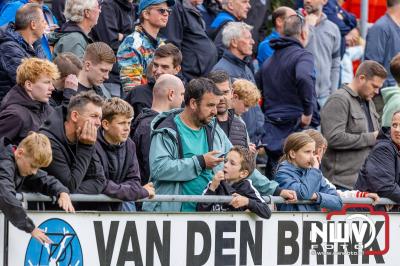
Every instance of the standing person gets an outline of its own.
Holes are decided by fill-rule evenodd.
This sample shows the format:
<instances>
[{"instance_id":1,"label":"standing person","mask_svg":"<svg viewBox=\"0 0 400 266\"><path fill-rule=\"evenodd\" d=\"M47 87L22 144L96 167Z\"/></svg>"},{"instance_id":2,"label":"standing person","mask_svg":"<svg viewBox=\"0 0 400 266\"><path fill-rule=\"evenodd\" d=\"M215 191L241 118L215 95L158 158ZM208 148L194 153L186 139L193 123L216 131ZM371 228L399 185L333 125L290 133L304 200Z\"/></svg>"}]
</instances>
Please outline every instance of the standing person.
<instances>
[{"instance_id":1,"label":"standing person","mask_svg":"<svg viewBox=\"0 0 400 266\"><path fill-rule=\"evenodd\" d=\"M134 29L135 13L135 7L132 0L106 0L101 2L101 11L98 22L91 32L91 35L94 41L104 42L111 47L116 55L119 47L125 37L132 33ZM110 92L112 96L122 97L123 94L119 74L118 64L114 63L109 79L103 84Z\"/></svg>"},{"instance_id":2,"label":"standing person","mask_svg":"<svg viewBox=\"0 0 400 266\"><path fill-rule=\"evenodd\" d=\"M177 47L170 43L168 43L157 48L154 53L154 57L150 66L149 72L151 73L151 78L149 78L148 82L149 83L137 86L126 95L125 100L131 104L134 109L134 120L141 113L144 108L151 108L153 99L153 88L157 80L161 75L166 74L177 75L181 69L182 55L180 51Z\"/></svg>"},{"instance_id":3,"label":"standing person","mask_svg":"<svg viewBox=\"0 0 400 266\"><path fill-rule=\"evenodd\" d=\"M201 77L209 73L217 61L217 50L213 42L208 36L206 32L205 24L200 12L196 7L204 1L200 0L177 0L175 5L172 10L171 16L164 33L168 41L178 47L183 56L182 67L182 73L184 78L188 81L194 78Z\"/></svg>"},{"instance_id":4,"label":"standing person","mask_svg":"<svg viewBox=\"0 0 400 266\"><path fill-rule=\"evenodd\" d=\"M284 29L284 36L277 39L271 40L270 44L275 51L273 55L264 63L262 67L256 75L256 79L258 87L261 91L264 99L263 108L265 119L264 130L265 134L262 142L265 145L268 156L268 160L266 172L268 176L273 176L273 172L282 153L283 143L287 136L294 132L300 131L304 128L311 126L315 127L319 125L319 118L315 88L314 59L312 54L305 48L308 42L309 26L301 15L292 15L285 20Z\"/></svg>"},{"instance_id":5,"label":"standing person","mask_svg":"<svg viewBox=\"0 0 400 266\"><path fill-rule=\"evenodd\" d=\"M227 23L232 22L243 22L246 18L251 6L249 0L229 0L225 1L221 1L221 5L223 10L217 16L212 23L210 27L211 29L209 35L213 39L218 50L218 57L220 58L223 54L227 46L226 46L222 40L222 33Z\"/></svg>"},{"instance_id":6,"label":"standing person","mask_svg":"<svg viewBox=\"0 0 400 266\"><path fill-rule=\"evenodd\" d=\"M46 58L45 53L41 46L40 39L46 29L47 25L43 15L41 5L34 3L29 3L20 8L17 12L15 20L15 24L11 22L4 28L0 28L0 101L16 83L16 70L21 63L22 59L31 57Z\"/></svg>"},{"instance_id":7,"label":"standing person","mask_svg":"<svg viewBox=\"0 0 400 266\"><path fill-rule=\"evenodd\" d=\"M117 57L118 63L120 70L120 76L122 87L125 93L131 91L134 87L148 82L147 75L147 68L154 55L154 52L160 45L164 44L164 40L159 35L159 31L167 25L171 11L170 7L174 5L174 0L141 0L139 4L139 9L138 11L140 23L135 28L134 32L126 37L118 48Z\"/></svg>"},{"instance_id":8,"label":"standing person","mask_svg":"<svg viewBox=\"0 0 400 266\"><path fill-rule=\"evenodd\" d=\"M297 14L292 8L282 6L275 9L272 15L272 23L273 27L271 34L269 35L259 44L257 58L260 68L266 59L272 56L274 49L271 48L270 43L271 40L283 36L284 26L284 22L287 17Z\"/></svg>"},{"instance_id":9,"label":"standing person","mask_svg":"<svg viewBox=\"0 0 400 266\"><path fill-rule=\"evenodd\" d=\"M104 87L103 83L109 78L109 74L116 60L113 50L105 43L101 42L96 42L88 45L85 52L83 60L83 65L82 69L79 73L78 78L79 83L78 88L78 92L87 91L93 90L99 95L105 98L111 98L111 93Z\"/></svg>"},{"instance_id":10,"label":"standing person","mask_svg":"<svg viewBox=\"0 0 400 266\"><path fill-rule=\"evenodd\" d=\"M32 58L22 60L23 61L17 70L17 84L7 93L2 102L0 109L0 137L7 137L12 144L18 145L20 141L26 137L30 131L38 131L41 125L54 109L48 104L52 93L54 90L53 81L59 78L59 72L56 65L44 59Z\"/></svg>"},{"instance_id":11,"label":"standing person","mask_svg":"<svg viewBox=\"0 0 400 266\"><path fill-rule=\"evenodd\" d=\"M326 15L322 12L323 7L327 0L304 0L304 7L308 14L316 15L317 21L314 27L310 27L310 34L309 41L306 47L313 55L316 74L315 88L319 105L322 107L325 103L328 97L339 87L340 69L340 63L341 59L340 52L340 46L341 36L338 27L332 22L328 20Z\"/></svg>"},{"instance_id":12,"label":"standing person","mask_svg":"<svg viewBox=\"0 0 400 266\"><path fill-rule=\"evenodd\" d=\"M150 126L153 119L160 113L165 112L181 107L183 102L185 89L183 83L178 77L168 74L162 74L157 80L152 91L152 96L153 98L151 108L144 108L134 121L131 130L131 137L136 145L136 152L139 163L140 173L142 185L147 184L150 177L149 155L151 140L151 128Z\"/></svg>"},{"instance_id":13,"label":"standing person","mask_svg":"<svg viewBox=\"0 0 400 266\"><path fill-rule=\"evenodd\" d=\"M364 55L365 60L372 60L382 64L388 73L390 69L390 62L394 56L400 52L400 48L398 44L400 41L400 2L395 0L387 0L387 12L377 21L374 24L368 31L366 39L366 45ZM382 87L394 86L396 85L396 81L390 73L387 79Z\"/></svg>"},{"instance_id":14,"label":"standing person","mask_svg":"<svg viewBox=\"0 0 400 266\"><path fill-rule=\"evenodd\" d=\"M391 60L390 67L390 72L396 82L396 86L388 87L382 89L381 92L385 105L383 110L382 121L382 127L390 127L392 123L393 114L400 110L400 52Z\"/></svg>"},{"instance_id":15,"label":"standing person","mask_svg":"<svg viewBox=\"0 0 400 266\"><path fill-rule=\"evenodd\" d=\"M334 188L330 187L326 181L319 167L318 159L314 156L315 146L315 142L310 136L302 132L298 132L288 136L284 146L284 154L278 167L275 179L281 188L290 189L296 191L299 199L306 200L310 200L315 202L315 204L298 204L294 205L288 204L279 204L278 209L282 211L318 211L322 208L326 208L332 210L341 210L343 205L341 199Z\"/></svg>"},{"instance_id":16,"label":"standing person","mask_svg":"<svg viewBox=\"0 0 400 266\"><path fill-rule=\"evenodd\" d=\"M150 180L154 183L156 194L191 195L201 195L204 188L211 179L214 173L222 169L223 156L229 151L232 145L226 135L217 124L214 118L217 112L217 106L222 94L211 80L204 78L200 78L190 81L185 91L185 109L161 113L152 122L152 135L150 151ZM277 183L268 179L255 170L250 177L255 187L264 195L279 195L291 200L296 200L296 195L291 191L277 189ZM196 203L165 202L157 203L144 202L143 209L149 211L195 211Z\"/></svg>"},{"instance_id":17,"label":"standing person","mask_svg":"<svg viewBox=\"0 0 400 266\"><path fill-rule=\"evenodd\" d=\"M57 197L57 202L59 206L67 212L75 212L69 196L69 190L56 179L40 169L49 165L52 160L52 152L49 140L44 134L32 133L22 140L20 144L16 147L9 144L5 138L0 138L0 209L11 223L19 229L31 234L38 242L51 244L50 240L42 230L36 227L34 223L27 215L22 205L21 201L16 198L16 193L24 191L36 192Z\"/></svg>"},{"instance_id":18,"label":"standing person","mask_svg":"<svg viewBox=\"0 0 400 266\"><path fill-rule=\"evenodd\" d=\"M50 45L54 46L53 55L55 58L59 53L66 52L70 52L74 54L79 58L82 59L87 45L93 42L89 35L90 32L97 23L98 18L101 11L99 4L97 0L88 0L84 1L78 0L66 0L64 15L67 21L49 37L49 41Z\"/></svg>"},{"instance_id":19,"label":"standing person","mask_svg":"<svg viewBox=\"0 0 400 266\"><path fill-rule=\"evenodd\" d=\"M50 139L53 156L53 160L45 170L51 175L55 176L62 184L68 188L71 193L94 194L99 194L103 191L105 183L105 176L99 159L95 151L95 146L97 135L97 131L101 124L103 98L93 92L82 92L72 97L67 108L63 106L56 108L39 130Z\"/></svg>"},{"instance_id":20,"label":"standing person","mask_svg":"<svg viewBox=\"0 0 400 266\"><path fill-rule=\"evenodd\" d=\"M97 135L96 152L100 160L106 178L106 182L103 194L126 201L133 201L147 197L152 198L154 195L154 189L151 183L141 186L141 178L139 170L139 166L136 154L136 148L134 143L129 137L129 133L133 116L133 108L126 102L119 98L115 97L108 100L103 104L102 111L102 125ZM123 205L119 203L114 204L107 204L110 210L122 210Z\"/></svg>"},{"instance_id":21,"label":"standing person","mask_svg":"<svg viewBox=\"0 0 400 266\"><path fill-rule=\"evenodd\" d=\"M325 176L339 189L344 189L351 190L356 182L358 173L367 156L371 149L375 144L379 128L378 116L372 98L378 94L387 76L387 73L383 66L374 61L366 60L358 68L353 81L349 84L344 86L329 97L325 105L321 111L321 130L328 143L328 149L322 161L322 170Z\"/></svg>"}]
</instances>

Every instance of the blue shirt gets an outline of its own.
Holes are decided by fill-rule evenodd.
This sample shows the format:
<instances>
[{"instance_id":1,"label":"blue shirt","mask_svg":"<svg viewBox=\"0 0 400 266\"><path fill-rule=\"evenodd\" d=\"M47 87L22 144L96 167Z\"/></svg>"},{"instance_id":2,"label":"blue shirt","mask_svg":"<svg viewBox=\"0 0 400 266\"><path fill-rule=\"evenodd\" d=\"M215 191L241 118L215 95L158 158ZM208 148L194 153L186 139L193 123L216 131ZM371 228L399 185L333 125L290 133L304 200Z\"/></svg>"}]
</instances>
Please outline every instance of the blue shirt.
<instances>
[{"instance_id":1,"label":"blue shirt","mask_svg":"<svg viewBox=\"0 0 400 266\"><path fill-rule=\"evenodd\" d=\"M264 61L273 55L274 51L275 50L270 47L270 41L271 39L275 39L280 37L280 35L274 28L272 32L270 35L269 35L259 44L258 49L258 54L257 59L259 63L260 67L261 67Z\"/></svg>"},{"instance_id":2,"label":"blue shirt","mask_svg":"<svg viewBox=\"0 0 400 266\"><path fill-rule=\"evenodd\" d=\"M194 130L185 125L178 114L174 118L182 143L183 157L186 158L191 158L191 157L204 154L208 152L208 145L206 131L204 126L199 130ZM199 176L189 181L184 182L182 185L182 195L201 195L206 188L208 183L212 178L212 170L204 169ZM181 211L185 211L188 212L192 211L196 211L196 203L187 202L189 203L182 203Z\"/></svg>"},{"instance_id":3,"label":"blue shirt","mask_svg":"<svg viewBox=\"0 0 400 266\"><path fill-rule=\"evenodd\" d=\"M221 11L223 12L220 12L211 24L211 29L216 29L224 22L228 20L229 21L236 21L236 18L231 14L225 11Z\"/></svg>"}]
</instances>

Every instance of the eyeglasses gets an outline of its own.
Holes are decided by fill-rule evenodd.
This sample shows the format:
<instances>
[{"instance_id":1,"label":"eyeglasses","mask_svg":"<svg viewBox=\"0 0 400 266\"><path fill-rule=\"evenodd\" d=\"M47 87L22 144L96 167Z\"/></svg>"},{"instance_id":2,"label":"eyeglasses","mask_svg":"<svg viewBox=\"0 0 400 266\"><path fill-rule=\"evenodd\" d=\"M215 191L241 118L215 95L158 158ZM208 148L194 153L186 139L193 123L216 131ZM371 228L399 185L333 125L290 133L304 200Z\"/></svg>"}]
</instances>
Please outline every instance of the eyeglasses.
<instances>
[{"instance_id":1,"label":"eyeglasses","mask_svg":"<svg viewBox=\"0 0 400 266\"><path fill-rule=\"evenodd\" d=\"M165 15L166 14L171 15L172 11L172 9L170 8L154 8L154 10L157 10L161 15Z\"/></svg>"}]
</instances>

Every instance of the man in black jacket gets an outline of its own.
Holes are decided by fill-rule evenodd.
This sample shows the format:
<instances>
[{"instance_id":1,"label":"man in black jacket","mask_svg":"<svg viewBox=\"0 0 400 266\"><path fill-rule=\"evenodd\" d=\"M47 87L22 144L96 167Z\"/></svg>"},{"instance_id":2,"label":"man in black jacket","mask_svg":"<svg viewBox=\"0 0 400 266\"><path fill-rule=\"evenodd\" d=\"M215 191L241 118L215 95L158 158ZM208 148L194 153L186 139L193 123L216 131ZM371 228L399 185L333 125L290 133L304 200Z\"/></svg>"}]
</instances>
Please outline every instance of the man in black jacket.
<instances>
[{"instance_id":1,"label":"man in black jacket","mask_svg":"<svg viewBox=\"0 0 400 266\"><path fill-rule=\"evenodd\" d=\"M92 29L91 33L93 40L107 43L111 47L115 54L116 54L120 45L125 37L133 32L134 28L135 14L135 7L132 0L104 0L101 4L101 12L96 26ZM122 97L121 81L120 83L118 64L115 63L108 79L104 84L113 96Z\"/></svg>"},{"instance_id":2,"label":"man in black jacket","mask_svg":"<svg viewBox=\"0 0 400 266\"><path fill-rule=\"evenodd\" d=\"M100 42L94 42L96 43L89 44L86 49L83 60L83 67L78 76L78 92L93 90L99 95L105 98L111 98L111 95L107 89L103 85L104 81L109 78L109 74L112 69L114 63L116 63L116 58L112 49L106 43Z\"/></svg>"},{"instance_id":3,"label":"man in black jacket","mask_svg":"<svg viewBox=\"0 0 400 266\"><path fill-rule=\"evenodd\" d=\"M23 58L37 57L42 58L46 58L45 52L42 48L40 40L47 26L47 24L44 18L41 5L33 3L29 3L20 8L17 12L15 20L15 24L11 22L5 27L0 30L0 101L16 83L16 71Z\"/></svg>"},{"instance_id":4,"label":"man in black jacket","mask_svg":"<svg viewBox=\"0 0 400 266\"><path fill-rule=\"evenodd\" d=\"M151 129L150 125L152 121L159 113L171 110L172 109L181 107L184 96L184 87L182 82L178 77L168 74L163 74L157 81L153 90L153 101L151 109L145 108L132 125L131 136L136 145L136 153L139 161L140 173L142 185L147 184L150 176L149 157L149 153L151 141Z\"/></svg>"},{"instance_id":5,"label":"man in black jacket","mask_svg":"<svg viewBox=\"0 0 400 266\"><path fill-rule=\"evenodd\" d=\"M4 137L0 139L0 209L11 223L19 229L31 234L35 238L42 243L52 243L41 229L37 228L33 222L27 215L21 203L16 197L16 193L23 191L37 192L58 198L58 206L69 212L75 212L69 196L69 190L56 179L52 176L48 176L46 172L39 170L39 168L48 166L52 159L52 153L49 140L44 134L31 133L16 147L11 145L8 140Z\"/></svg>"},{"instance_id":6,"label":"man in black jacket","mask_svg":"<svg viewBox=\"0 0 400 266\"><path fill-rule=\"evenodd\" d=\"M56 65L44 59L30 58L23 61L17 70L17 84L11 89L3 100L0 109L0 137L7 137L16 146L21 140L27 136L29 131L38 131L41 125L52 111L53 109L48 103L51 95L54 89L52 82L59 77L59 72Z\"/></svg>"},{"instance_id":7,"label":"man in black jacket","mask_svg":"<svg viewBox=\"0 0 400 266\"><path fill-rule=\"evenodd\" d=\"M217 50L212 40L207 36L204 22L200 12L196 6L202 2L198 0L177 0L173 8L172 14L171 14L164 32L167 40L177 46L181 50L184 59L182 63L182 72L185 79L189 81L194 78L203 76L209 73L217 61Z\"/></svg>"},{"instance_id":8,"label":"man in black jacket","mask_svg":"<svg viewBox=\"0 0 400 266\"><path fill-rule=\"evenodd\" d=\"M49 166L45 169L49 174L53 175L65 185L72 193L95 194L99 194L103 191L105 183L105 176L99 159L95 152L95 145L97 137L97 130L101 124L103 98L93 92L82 92L72 97L67 108L60 106L54 110L39 131L50 138L53 154L53 160Z\"/></svg>"},{"instance_id":9,"label":"man in black jacket","mask_svg":"<svg viewBox=\"0 0 400 266\"><path fill-rule=\"evenodd\" d=\"M131 104L134 110L134 120L141 113L144 108L151 108L153 99L153 89L154 85L157 80L161 75L166 74L177 75L181 69L182 55L179 49L174 45L169 43L161 46L155 50L154 57L150 66L151 79L150 77L147 84L137 86L127 94L125 100Z\"/></svg>"},{"instance_id":10,"label":"man in black jacket","mask_svg":"<svg viewBox=\"0 0 400 266\"><path fill-rule=\"evenodd\" d=\"M129 137L130 126L133 115L133 108L126 102L121 99L115 97L106 101L102 108L103 117L102 120L102 126L97 136L96 151L100 159L106 178L106 184L103 193L111 197L114 197L126 201L133 201L144 198L154 196L154 188L152 182L141 187L139 166L136 154L136 150L135 143ZM112 204L115 206L109 206L114 210L121 210L121 204Z\"/></svg>"},{"instance_id":11,"label":"man in black jacket","mask_svg":"<svg viewBox=\"0 0 400 266\"><path fill-rule=\"evenodd\" d=\"M239 145L245 147L249 146L248 136L246 126L242 120L237 116L235 115L234 110L231 109L231 103L233 95L232 90L231 84L228 73L221 70L217 70L212 72L207 77L212 80L223 94L224 95L220 98L220 102L217 106L217 121L219 125L223 130L233 145Z\"/></svg>"}]
</instances>

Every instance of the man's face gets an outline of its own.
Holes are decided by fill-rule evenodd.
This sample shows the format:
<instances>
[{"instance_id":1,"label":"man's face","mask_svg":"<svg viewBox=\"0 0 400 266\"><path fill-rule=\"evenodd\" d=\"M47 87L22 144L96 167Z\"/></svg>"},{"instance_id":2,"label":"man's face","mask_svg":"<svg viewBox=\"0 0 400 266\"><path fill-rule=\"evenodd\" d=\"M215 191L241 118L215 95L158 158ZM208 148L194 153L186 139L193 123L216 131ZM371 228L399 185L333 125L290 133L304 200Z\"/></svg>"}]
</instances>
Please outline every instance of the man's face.
<instances>
[{"instance_id":1,"label":"man's face","mask_svg":"<svg viewBox=\"0 0 400 266\"><path fill-rule=\"evenodd\" d=\"M164 28L167 24L169 16L169 8L166 2L155 5L153 5L149 7L144 11L146 14L144 14L145 17L152 26L158 28Z\"/></svg>"},{"instance_id":2,"label":"man's face","mask_svg":"<svg viewBox=\"0 0 400 266\"><path fill-rule=\"evenodd\" d=\"M200 102L195 102L196 107L195 114L197 121L202 125L206 125L210 123L213 118L217 113L217 104L218 104L220 100L220 96L218 96L212 93L208 92L206 92L203 96Z\"/></svg>"},{"instance_id":3,"label":"man's face","mask_svg":"<svg viewBox=\"0 0 400 266\"><path fill-rule=\"evenodd\" d=\"M238 20L242 20L246 19L249 11L251 7L250 2L249 0L231 0L232 10L233 8L232 12Z\"/></svg>"},{"instance_id":4,"label":"man's face","mask_svg":"<svg viewBox=\"0 0 400 266\"><path fill-rule=\"evenodd\" d=\"M363 75L358 76L360 83L360 87L358 91L359 96L363 99L367 101L371 100L378 94L380 89L383 85L384 81L382 78L375 76L370 79L368 79Z\"/></svg>"},{"instance_id":5,"label":"man's face","mask_svg":"<svg viewBox=\"0 0 400 266\"><path fill-rule=\"evenodd\" d=\"M89 19L91 22L92 27L96 25L98 21L99 16L101 12L101 8L98 1L92 9L89 9Z\"/></svg>"},{"instance_id":6,"label":"man's face","mask_svg":"<svg viewBox=\"0 0 400 266\"><path fill-rule=\"evenodd\" d=\"M237 41L237 48L242 55L244 56L248 56L252 55L252 52L253 46L255 43L253 39L250 31L246 30L245 29L242 33L241 38L239 38L235 41Z\"/></svg>"},{"instance_id":7,"label":"man's face","mask_svg":"<svg viewBox=\"0 0 400 266\"><path fill-rule=\"evenodd\" d=\"M232 89L231 89L229 80L226 81L221 83L216 83L216 85L218 88L223 94L224 95L220 97L220 101L217 106L217 111L218 115L221 115L226 113L231 106L232 96Z\"/></svg>"},{"instance_id":8,"label":"man's face","mask_svg":"<svg viewBox=\"0 0 400 266\"><path fill-rule=\"evenodd\" d=\"M399 147L400 147L400 113L397 113L397 114L393 116L392 121L391 128L390 132L392 141Z\"/></svg>"},{"instance_id":9,"label":"man's face","mask_svg":"<svg viewBox=\"0 0 400 266\"><path fill-rule=\"evenodd\" d=\"M174 67L173 62L173 58L171 57L154 57L152 64L152 74L156 81L162 74L167 74L176 75L180 70L180 66Z\"/></svg>"},{"instance_id":10,"label":"man's face","mask_svg":"<svg viewBox=\"0 0 400 266\"><path fill-rule=\"evenodd\" d=\"M124 115L116 115L112 120L111 122L110 122L106 120L102 120L102 126L104 130L104 133L108 139L113 140L111 144L115 144L124 142L128 139L131 126L132 117L128 117Z\"/></svg>"},{"instance_id":11,"label":"man's face","mask_svg":"<svg viewBox=\"0 0 400 266\"><path fill-rule=\"evenodd\" d=\"M75 111L78 113L76 123L76 127L79 128L80 126L81 130L87 122L93 124L97 129L101 126L102 108L99 106L97 106L92 103L89 103L79 111Z\"/></svg>"},{"instance_id":12,"label":"man's face","mask_svg":"<svg viewBox=\"0 0 400 266\"><path fill-rule=\"evenodd\" d=\"M40 39L48 27L48 25L44 17L43 12L40 11L42 10L38 10L38 19L34 21L33 22L31 27L33 35L37 38L35 39Z\"/></svg>"},{"instance_id":13,"label":"man's face","mask_svg":"<svg viewBox=\"0 0 400 266\"><path fill-rule=\"evenodd\" d=\"M183 83L180 83L180 85L173 89L173 93L171 103L171 108L173 109L182 107L182 104L184 100L184 96L185 90Z\"/></svg>"},{"instance_id":14,"label":"man's face","mask_svg":"<svg viewBox=\"0 0 400 266\"><path fill-rule=\"evenodd\" d=\"M307 14L312 14L317 13L321 11L325 3L325 0L304 0L304 9L306 10Z\"/></svg>"},{"instance_id":15,"label":"man's face","mask_svg":"<svg viewBox=\"0 0 400 266\"><path fill-rule=\"evenodd\" d=\"M53 87L52 79L43 75L41 75L41 76L35 83L27 82L26 82L24 87L28 92L33 100L40 101L38 102L48 103L49 99L51 95L54 90L54 85Z\"/></svg>"},{"instance_id":16,"label":"man's face","mask_svg":"<svg viewBox=\"0 0 400 266\"><path fill-rule=\"evenodd\" d=\"M91 85L99 86L104 83L104 81L108 79L109 77L109 72L112 70L113 64L108 63L104 62L100 62L100 63L96 65L89 61L87 61L86 63L85 61L87 71L86 72L87 78Z\"/></svg>"}]
</instances>

